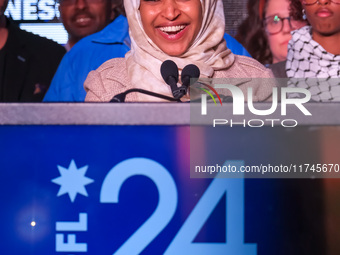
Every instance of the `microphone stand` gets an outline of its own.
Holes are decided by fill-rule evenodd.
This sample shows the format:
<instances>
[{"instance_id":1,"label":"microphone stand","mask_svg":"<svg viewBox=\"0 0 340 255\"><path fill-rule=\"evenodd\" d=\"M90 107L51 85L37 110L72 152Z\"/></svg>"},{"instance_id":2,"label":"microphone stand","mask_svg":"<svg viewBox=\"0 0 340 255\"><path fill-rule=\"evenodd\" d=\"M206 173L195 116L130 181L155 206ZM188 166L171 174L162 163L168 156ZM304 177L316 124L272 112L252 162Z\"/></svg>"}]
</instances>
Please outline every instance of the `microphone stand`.
<instances>
[{"instance_id":1,"label":"microphone stand","mask_svg":"<svg viewBox=\"0 0 340 255\"><path fill-rule=\"evenodd\" d=\"M151 96L157 97L166 100L176 102L183 102L179 99L172 98L161 94L160 94L149 91L143 89L133 88L135 89L130 89L122 93L116 95L109 101L115 103L120 103L125 102L125 97L126 99L127 94L135 92L137 92Z\"/></svg>"}]
</instances>

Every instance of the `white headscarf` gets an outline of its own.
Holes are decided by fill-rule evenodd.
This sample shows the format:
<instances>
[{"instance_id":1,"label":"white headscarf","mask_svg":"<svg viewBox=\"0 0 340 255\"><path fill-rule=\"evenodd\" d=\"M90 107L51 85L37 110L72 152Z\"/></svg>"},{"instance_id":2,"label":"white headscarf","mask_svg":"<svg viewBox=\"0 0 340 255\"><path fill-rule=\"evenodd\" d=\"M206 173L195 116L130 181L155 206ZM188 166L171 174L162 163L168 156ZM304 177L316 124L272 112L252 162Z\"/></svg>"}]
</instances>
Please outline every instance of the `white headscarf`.
<instances>
[{"instance_id":1,"label":"white headscarf","mask_svg":"<svg viewBox=\"0 0 340 255\"><path fill-rule=\"evenodd\" d=\"M164 61L169 59L175 62L179 68L180 73L187 64L194 64L198 66L201 73L201 77L212 77L215 70L220 70L228 68L234 61L234 56L226 46L226 42L223 38L225 31L225 21L222 0L201 0L203 18L202 25L198 34L193 43L185 53L179 57L172 57L163 52L147 35L144 30L141 20L139 8L140 6L140 0L124 0L124 4L129 24L129 31L131 39L131 50L125 55L129 77L133 87L146 89L158 93L170 96L172 95L170 87L164 82L160 73L160 66ZM141 101L160 100L146 96L142 95L138 97Z\"/></svg>"}]
</instances>

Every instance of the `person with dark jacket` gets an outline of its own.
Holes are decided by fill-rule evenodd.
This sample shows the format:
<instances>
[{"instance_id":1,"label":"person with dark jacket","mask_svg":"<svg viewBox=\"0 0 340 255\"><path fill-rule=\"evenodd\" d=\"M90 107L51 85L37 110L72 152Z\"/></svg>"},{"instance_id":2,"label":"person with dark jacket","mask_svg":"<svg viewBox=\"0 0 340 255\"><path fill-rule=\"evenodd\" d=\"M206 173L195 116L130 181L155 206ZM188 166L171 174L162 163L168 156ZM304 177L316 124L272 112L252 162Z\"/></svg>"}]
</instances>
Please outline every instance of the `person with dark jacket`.
<instances>
[{"instance_id":1,"label":"person with dark jacket","mask_svg":"<svg viewBox=\"0 0 340 255\"><path fill-rule=\"evenodd\" d=\"M12 21L5 17L4 12L7 6L8 0L0 0L0 102L41 102L48 88L60 62L63 56L66 52L62 46L53 41L22 30L17 26Z\"/></svg>"}]
</instances>

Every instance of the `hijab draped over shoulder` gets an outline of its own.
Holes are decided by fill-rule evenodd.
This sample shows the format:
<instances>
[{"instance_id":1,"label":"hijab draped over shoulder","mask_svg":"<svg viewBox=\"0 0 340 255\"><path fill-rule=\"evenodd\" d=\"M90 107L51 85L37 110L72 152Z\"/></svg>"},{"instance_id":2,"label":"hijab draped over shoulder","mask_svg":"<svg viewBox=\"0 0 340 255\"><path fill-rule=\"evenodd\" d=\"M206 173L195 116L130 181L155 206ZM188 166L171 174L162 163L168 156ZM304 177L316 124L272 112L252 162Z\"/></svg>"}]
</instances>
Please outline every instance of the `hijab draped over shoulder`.
<instances>
[{"instance_id":1,"label":"hijab draped over shoulder","mask_svg":"<svg viewBox=\"0 0 340 255\"><path fill-rule=\"evenodd\" d=\"M124 3L129 25L129 31L131 39L131 51L127 53L125 57L129 78L133 87L146 89L158 93L167 95L171 95L171 89L163 80L160 71L161 64L166 60L170 59L176 63L180 72L187 64L194 64L198 66L201 73L201 77L213 77L214 71L226 69L234 63L234 56L228 48L223 38L225 31L225 21L222 0L201 0L202 10L202 25L198 34L193 43L185 53L177 57L170 56L165 53L148 37L143 28L139 10L140 4L140 0L124 0ZM141 101L160 100L158 99L143 95L139 95Z\"/></svg>"}]
</instances>

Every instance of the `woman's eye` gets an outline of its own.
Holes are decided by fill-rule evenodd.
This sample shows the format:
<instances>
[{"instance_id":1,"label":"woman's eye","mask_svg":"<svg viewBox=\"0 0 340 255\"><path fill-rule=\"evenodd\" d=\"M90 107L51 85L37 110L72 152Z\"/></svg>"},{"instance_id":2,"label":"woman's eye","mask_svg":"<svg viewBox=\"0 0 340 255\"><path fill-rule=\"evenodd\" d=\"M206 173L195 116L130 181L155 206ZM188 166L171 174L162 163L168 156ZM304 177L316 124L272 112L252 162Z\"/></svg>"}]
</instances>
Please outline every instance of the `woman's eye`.
<instances>
[{"instance_id":1,"label":"woman's eye","mask_svg":"<svg viewBox=\"0 0 340 255\"><path fill-rule=\"evenodd\" d=\"M276 16L275 16L272 21L273 24L277 24L281 22L281 21L280 17Z\"/></svg>"}]
</instances>

